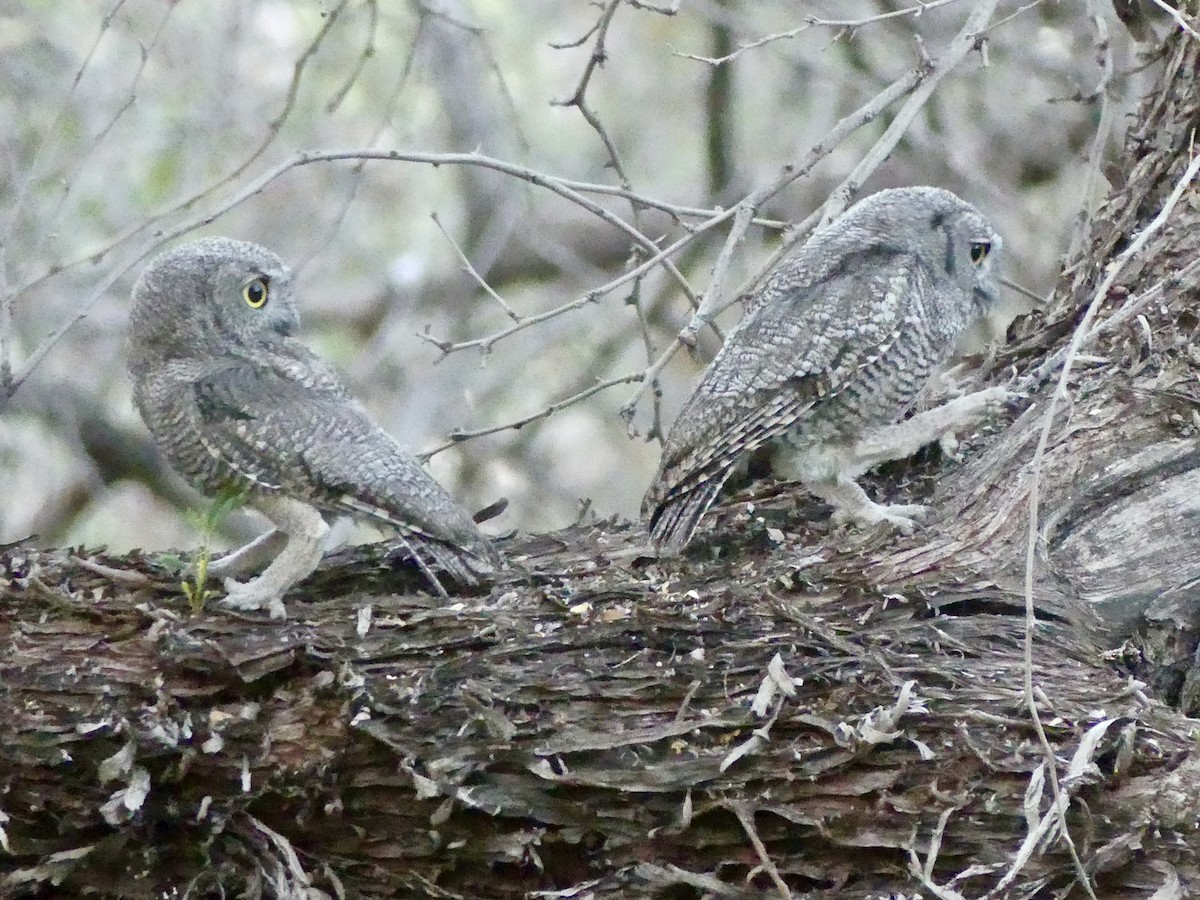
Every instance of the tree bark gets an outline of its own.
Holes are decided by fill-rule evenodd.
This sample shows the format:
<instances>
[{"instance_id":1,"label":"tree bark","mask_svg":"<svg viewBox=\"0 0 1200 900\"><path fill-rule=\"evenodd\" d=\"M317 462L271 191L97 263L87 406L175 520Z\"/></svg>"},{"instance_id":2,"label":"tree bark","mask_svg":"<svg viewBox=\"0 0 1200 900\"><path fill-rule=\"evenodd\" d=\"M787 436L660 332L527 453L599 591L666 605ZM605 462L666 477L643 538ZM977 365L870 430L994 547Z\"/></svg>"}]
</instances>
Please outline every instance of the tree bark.
<instances>
[{"instance_id":1,"label":"tree bark","mask_svg":"<svg viewBox=\"0 0 1200 900\"><path fill-rule=\"evenodd\" d=\"M1111 261L1156 217L1187 166L1198 117L1198 41L1172 40L1161 90L1147 100L1128 142L1124 183L1093 219L1086 255L1068 269L1052 309L1020 325L1018 337L987 369L992 384L1012 377L1025 394L1006 419L971 437L959 462L926 456L877 474L872 489L886 496L930 500L936 519L912 537L830 528L817 502L788 484L734 497L707 518L698 547L682 561L647 558L641 529L608 521L501 543L514 568L486 594L440 602L421 593L420 576L391 567L381 546L335 554L289 600L289 622L239 616L214 604L191 616L167 560L5 548L0 572L0 892L3 896L196 897L1084 897L1149 897L1180 897L1200 886L1200 762L1189 714L1200 707L1197 613L1200 555L1196 275L1200 190L1193 185L1102 301L1098 321L1120 321L1083 348L1035 471L1035 454L1064 349ZM1026 665L1025 579L1033 487L1040 503L1032 569L1031 665ZM1024 697L1029 676L1038 720Z\"/></svg>"}]
</instances>

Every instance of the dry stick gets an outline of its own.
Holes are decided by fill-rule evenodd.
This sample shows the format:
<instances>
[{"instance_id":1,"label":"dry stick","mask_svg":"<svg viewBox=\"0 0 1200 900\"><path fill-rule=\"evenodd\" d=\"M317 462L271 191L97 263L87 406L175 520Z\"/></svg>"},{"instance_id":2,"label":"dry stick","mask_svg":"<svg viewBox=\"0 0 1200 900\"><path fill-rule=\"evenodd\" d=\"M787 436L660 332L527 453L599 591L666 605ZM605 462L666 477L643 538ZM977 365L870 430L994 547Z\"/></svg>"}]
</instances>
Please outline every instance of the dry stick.
<instances>
[{"instance_id":1,"label":"dry stick","mask_svg":"<svg viewBox=\"0 0 1200 900\"><path fill-rule=\"evenodd\" d=\"M401 66L395 85L392 89L376 125L367 142L367 146L375 146L389 126L400 98L411 74L426 17L420 16L411 38L406 58ZM349 190L340 198L339 206L329 224L322 229L323 233L313 246L318 247L329 246L340 230L354 202L363 183L365 163L360 162L351 167L351 182ZM372 12L370 44L363 50L363 63L367 54L373 55L377 13L377 0L366 0ZM306 256L296 272L308 264L310 258ZM332 111L333 101L325 109ZM346 91L350 88L352 82L347 82Z\"/></svg>"},{"instance_id":2,"label":"dry stick","mask_svg":"<svg viewBox=\"0 0 1200 900\"><path fill-rule=\"evenodd\" d=\"M989 33L1005 25L1031 9L1047 1L1045 0L1028 0L1028 2L1018 6L1009 14L999 18L991 24L987 30Z\"/></svg>"},{"instance_id":3,"label":"dry stick","mask_svg":"<svg viewBox=\"0 0 1200 900\"><path fill-rule=\"evenodd\" d=\"M631 383L642 380L646 374L640 371L605 380L561 400L550 404L539 411L516 420L499 425L473 430L456 430L450 433L450 440L418 455L422 461L426 461L433 456L470 439L509 430L518 430L532 422L547 418L555 413L616 385Z\"/></svg>"},{"instance_id":4,"label":"dry stick","mask_svg":"<svg viewBox=\"0 0 1200 900\"><path fill-rule=\"evenodd\" d=\"M358 56L355 64L341 87L334 93L332 98L325 105L325 114L331 114L338 110L353 86L357 82L363 71L368 60L375 55L376 39L379 15L378 0L367 0L366 4L369 17L367 35L363 50Z\"/></svg>"},{"instance_id":5,"label":"dry stick","mask_svg":"<svg viewBox=\"0 0 1200 900\"><path fill-rule=\"evenodd\" d=\"M588 101L587 92L594 74L607 58L606 43L608 33L622 0L610 0L608 6L604 8L594 31L595 39L591 54L572 97L559 105L576 107L585 120L596 133L604 146L610 164L624 190L632 194L633 188L618 150L608 131ZM642 281L640 277L631 286L630 301L638 321L646 357L647 367L651 365L657 350L643 302ZM651 434L661 433L661 388L653 381L653 423L650 430ZM644 231L640 206L631 202L632 224L639 233ZM634 247L632 261L635 267L644 253L645 247ZM695 309L700 303L690 295L689 301Z\"/></svg>"},{"instance_id":6,"label":"dry stick","mask_svg":"<svg viewBox=\"0 0 1200 900\"><path fill-rule=\"evenodd\" d=\"M579 82L572 96L565 101L554 101L551 105L565 107L576 107L589 125L597 134L604 145L608 158L624 189L632 190L631 184L626 174L617 149L606 130L587 102L586 93L592 77L595 72L606 60L605 40L617 8L621 5L622 0L610 0L602 12L596 26L588 31L596 36L594 45Z\"/></svg>"},{"instance_id":7,"label":"dry stick","mask_svg":"<svg viewBox=\"0 0 1200 900\"><path fill-rule=\"evenodd\" d=\"M1075 329L1055 388L1050 397L1043 415L1043 423L1031 464L1031 481L1024 589L1026 625L1024 640L1024 699L1037 735L1046 754L1047 771L1055 803L1060 807L1060 828L1081 882L1089 896L1095 900L1095 894L1068 832L1066 818L1066 809L1058 779L1055 754L1045 734L1038 711L1033 682L1033 638L1037 623L1033 595L1033 588L1038 532L1041 469L1059 400L1069 400L1067 385L1073 363L1083 345L1092 335L1092 323L1117 278L1129 262L1145 247L1151 236L1163 227L1177 203L1200 169L1200 153L1193 158L1157 216L1118 257L1108 268L1107 273L1088 305L1084 315Z\"/></svg>"},{"instance_id":8,"label":"dry stick","mask_svg":"<svg viewBox=\"0 0 1200 900\"><path fill-rule=\"evenodd\" d=\"M814 16L808 16L804 25L786 31L769 34L740 46L730 54L717 58L686 53L676 52L676 56L716 66L729 63L747 51L784 40L790 40L809 30L819 27L834 28L844 31L852 31L865 26L900 17L911 16L915 18L930 10L960 0L930 0L928 2L868 17L851 20L840 20L824 19Z\"/></svg>"},{"instance_id":9,"label":"dry stick","mask_svg":"<svg viewBox=\"0 0 1200 900\"><path fill-rule=\"evenodd\" d=\"M792 895L787 884L782 878L775 864L771 859L761 838L758 834L751 815L744 801L730 801L726 805L734 812L747 836L750 840L759 859L775 886L781 898L791 900Z\"/></svg>"},{"instance_id":10,"label":"dry stick","mask_svg":"<svg viewBox=\"0 0 1200 900\"><path fill-rule=\"evenodd\" d=\"M634 8L669 16L673 16L677 14L683 0L675 0L668 6L662 6L647 2L644 0L624 0L627 4Z\"/></svg>"},{"instance_id":11,"label":"dry stick","mask_svg":"<svg viewBox=\"0 0 1200 900\"><path fill-rule=\"evenodd\" d=\"M1086 9L1095 29L1094 47L1097 61L1101 68L1101 76L1091 96L1100 98L1101 112L1090 150L1087 170L1073 237L1068 253L1068 258L1076 259L1083 248L1089 244L1092 224L1092 205L1094 193L1104 156L1104 149L1111 132L1113 113L1108 90L1114 71L1114 62L1107 24L1096 0L1085 0Z\"/></svg>"},{"instance_id":12,"label":"dry stick","mask_svg":"<svg viewBox=\"0 0 1200 900\"><path fill-rule=\"evenodd\" d=\"M503 309L507 316L515 322L522 322L522 317L512 309L508 303L491 287L475 268L460 245L448 232L436 212L431 214L432 220L455 251L463 265L465 270L488 295Z\"/></svg>"},{"instance_id":13,"label":"dry stick","mask_svg":"<svg viewBox=\"0 0 1200 900\"><path fill-rule=\"evenodd\" d=\"M473 347L488 351L497 342L529 327L597 301L599 297L614 290L620 286L639 277L694 240L700 235L719 224L732 212L719 214L699 228L648 258L642 263L603 285L588 292L582 296L545 312L523 317L520 322L485 337L455 344L441 341L421 333L417 336L437 346L446 353Z\"/></svg>"},{"instance_id":14,"label":"dry stick","mask_svg":"<svg viewBox=\"0 0 1200 900\"><path fill-rule=\"evenodd\" d=\"M1200 35L1184 17L1180 11L1162 0L1152 0L1153 3L1166 12L1174 19L1179 27L1194 38L1200 39Z\"/></svg>"}]
</instances>

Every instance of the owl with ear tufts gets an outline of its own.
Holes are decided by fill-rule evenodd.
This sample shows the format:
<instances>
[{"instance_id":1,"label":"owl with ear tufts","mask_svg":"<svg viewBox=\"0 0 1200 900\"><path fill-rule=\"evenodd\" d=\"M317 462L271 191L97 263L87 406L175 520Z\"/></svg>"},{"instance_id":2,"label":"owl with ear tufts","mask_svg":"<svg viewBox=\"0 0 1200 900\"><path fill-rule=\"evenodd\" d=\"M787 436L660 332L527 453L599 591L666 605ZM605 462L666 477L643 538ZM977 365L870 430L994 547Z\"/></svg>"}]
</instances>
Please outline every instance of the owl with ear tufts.
<instances>
[{"instance_id":1,"label":"owl with ear tufts","mask_svg":"<svg viewBox=\"0 0 1200 900\"><path fill-rule=\"evenodd\" d=\"M268 609L273 617L284 616L283 593L314 570L322 555L327 527L323 514L352 516L395 529L434 590L446 594L434 569L470 586L502 567L500 556L446 491L350 396L335 372L293 336L300 325L291 272L273 252L252 243L205 237L155 257L134 287L127 353L137 409L171 465L204 493L245 492L248 503L272 521L274 530L209 565L209 573L226 577L224 604L243 610ZM233 578L260 571L259 575L243 582Z\"/></svg>"},{"instance_id":2,"label":"owl with ear tufts","mask_svg":"<svg viewBox=\"0 0 1200 900\"><path fill-rule=\"evenodd\" d=\"M871 500L855 479L876 465L905 457L997 411L1010 397L1002 387L983 389L903 419L931 378L969 348L996 321L999 302L996 263L1003 241L980 212L951 192L930 186L884 190L864 199L818 232L768 276L744 317L710 365L670 429L658 471L645 496L642 509L655 547L664 555L681 552L737 463L764 444L773 447L775 468L833 506L835 522L887 523L908 533L926 509L918 505L881 505Z\"/></svg>"}]
</instances>

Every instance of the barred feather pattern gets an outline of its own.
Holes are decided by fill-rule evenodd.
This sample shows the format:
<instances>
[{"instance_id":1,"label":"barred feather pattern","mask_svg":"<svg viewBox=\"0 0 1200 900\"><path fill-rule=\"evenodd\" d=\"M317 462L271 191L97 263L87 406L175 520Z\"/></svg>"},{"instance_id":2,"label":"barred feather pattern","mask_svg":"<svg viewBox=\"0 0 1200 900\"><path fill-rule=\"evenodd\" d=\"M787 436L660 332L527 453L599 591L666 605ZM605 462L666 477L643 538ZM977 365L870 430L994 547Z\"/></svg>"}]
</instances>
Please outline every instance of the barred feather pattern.
<instances>
[{"instance_id":1,"label":"barred feather pattern","mask_svg":"<svg viewBox=\"0 0 1200 900\"><path fill-rule=\"evenodd\" d=\"M299 323L291 290L291 273L274 254L256 245L224 239L205 239L182 247L154 260L135 288L128 352L136 406L169 462L202 492L211 495L230 488L246 491L250 506L259 498L286 497L336 515L348 515L397 530L424 564L431 564L457 582L473 584L504 566L500 556L467 514L397 441L384 431L349 394L336 373L292 335ZM256 308L245 298L249 284L262 289L263 303Z\"/></svg>"},{"instance_id":2,"label":"barred feather pattern","mask_svg":"<svg viewBox=\"0 0 1200 900\"><path fill-rule=\"evenodd\" d=\"M949 192L930 187L883 191L864 200L811 239L771 273L680 412L666 440L660 466L643 500L643 513L653 543L662 554L680 553L740 459L767 443L783 442L797 454L820 443L849 442L871 427L896 421L905 413L937 367L951 358L960 334L995 302L996 292L977 246L998 247L1001 241L976 209Z\"/></svg>"}]
</instances>

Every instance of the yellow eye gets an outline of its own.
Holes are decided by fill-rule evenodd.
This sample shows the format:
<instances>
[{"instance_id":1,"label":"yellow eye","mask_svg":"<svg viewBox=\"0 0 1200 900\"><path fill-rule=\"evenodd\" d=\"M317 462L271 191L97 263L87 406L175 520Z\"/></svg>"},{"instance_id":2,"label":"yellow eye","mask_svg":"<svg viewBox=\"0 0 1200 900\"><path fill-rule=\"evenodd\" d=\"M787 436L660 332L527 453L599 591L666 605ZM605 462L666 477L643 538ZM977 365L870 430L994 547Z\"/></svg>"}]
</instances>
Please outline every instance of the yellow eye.
<instances>
[{"instance_id":1,"label":"yellow eye","mask_svg":"<svg viewBox=\"0 0 1200 900\"><path fill-rule=\"evenodd\" d=\"M973 264L977 266L983 262L989 254L992 248L991 242L984 241L982 242L972 242L970 248L970 257Z\"/></svg>"},{"instance_id":2,"label":"yellow eye","mask_svg":"<svg viewBox=\"0 0 1200 900\"><path fill-rule=\"evenodd\" d=\"M261 308L266 302L268 298L268 284L266 279L262 277L256 277L247 283L243 288L243 297L248 306L254 309Z\"/></svg>"}]
</instances>

